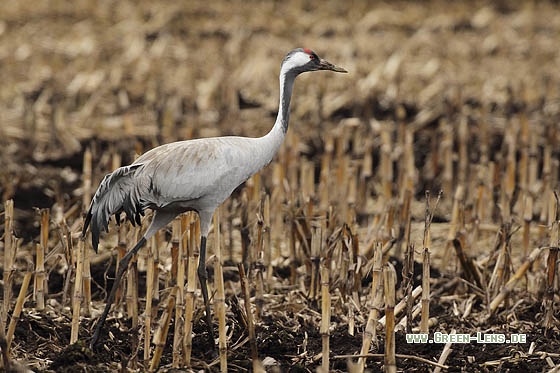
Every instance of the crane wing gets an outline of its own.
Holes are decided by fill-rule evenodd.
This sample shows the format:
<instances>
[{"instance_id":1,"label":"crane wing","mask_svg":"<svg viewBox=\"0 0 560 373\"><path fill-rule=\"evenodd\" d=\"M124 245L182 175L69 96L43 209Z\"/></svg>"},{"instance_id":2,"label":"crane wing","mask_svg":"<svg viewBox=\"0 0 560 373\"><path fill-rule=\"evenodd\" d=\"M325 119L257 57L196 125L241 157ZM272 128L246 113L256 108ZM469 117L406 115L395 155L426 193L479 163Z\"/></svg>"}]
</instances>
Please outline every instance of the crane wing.
<instances>
[{"instance_id":1,"label":"crane wing","mask_svg":"<svg viewBox=\"0 0 560 373\"><path fill-rule=\"evenodd\" d=\"M249 139L234 137L219 137L184 141L167 144L153 149L136 160L144 164L142 171L142 183L146 189L150 191L150 202L161 209L173 203L193 203L192 208L216 207L231 194L234 189L254 173L247 160L251 157ZM204 206L194 205L201 202Z\"/></svg>"}]
</instances>

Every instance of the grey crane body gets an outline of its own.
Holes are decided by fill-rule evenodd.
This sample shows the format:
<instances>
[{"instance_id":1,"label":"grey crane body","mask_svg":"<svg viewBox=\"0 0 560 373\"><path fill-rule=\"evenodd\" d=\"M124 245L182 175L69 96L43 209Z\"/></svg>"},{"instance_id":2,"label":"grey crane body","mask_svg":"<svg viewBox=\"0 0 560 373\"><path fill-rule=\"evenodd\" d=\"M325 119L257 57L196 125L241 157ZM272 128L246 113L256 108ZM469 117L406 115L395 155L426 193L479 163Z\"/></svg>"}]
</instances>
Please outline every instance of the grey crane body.
<instances>
[{"instance_id":1,"label":"grey crane body","mask_svg":"<svg viewBox=\"0 0 560 373\"><path fill-rule=\"evenodd\" d=\"M129 166L124 166L105 176L93 198L84 223L83 238L91 224L93 248L97 251L101 228L108 232L108 221L111 216L123 212L132 223L140 223L140 217L147 208L153 209L154 214L150 225L140 240L119 263L119 269L105 309L97 324L91 343L92 347L97 340L112 303L121 278L131 258L150 237L181 213L195 210L199 215L201 227L201 243L198 273L205 302L209 337L213 340L209 304L206 284L205 253L206 240L214 211L236 188L270 162L283 142L288 126L290 100L295 79L301 72L318 70L347 71L321 59L311 50L299 48L289 52L282 63L280 75L280 102L278 114L273 128L264 137L252 138L232 136L208 138L180 141L159 146L145 153Z\"/></svg>"},{"instance_id":2,"label":"grey crane body","mask_svg":"<svg viewBox=\"0 0 560 373\"><path fill-rule=\"evenodd\" d=\"M104 180L94 198L98 211L92 214L92 231L94 235L102 227L106 229L108 218L122 209L132 221L137 221L137 215L147 208L157 211L158 215L144 236L147 239L177 215L183 212L191 210L197 211L201 216L201 235L207 235L212 213L232 192L238 186L270 162L278 146L274 137L252 138L235 137L231 136L181 141L160 146L145 153L129 166L122 167L111 174ZM163 221L164 212L169 221ZM99 239L95 236L94 243Z\"/></svg>"}]
</instances>

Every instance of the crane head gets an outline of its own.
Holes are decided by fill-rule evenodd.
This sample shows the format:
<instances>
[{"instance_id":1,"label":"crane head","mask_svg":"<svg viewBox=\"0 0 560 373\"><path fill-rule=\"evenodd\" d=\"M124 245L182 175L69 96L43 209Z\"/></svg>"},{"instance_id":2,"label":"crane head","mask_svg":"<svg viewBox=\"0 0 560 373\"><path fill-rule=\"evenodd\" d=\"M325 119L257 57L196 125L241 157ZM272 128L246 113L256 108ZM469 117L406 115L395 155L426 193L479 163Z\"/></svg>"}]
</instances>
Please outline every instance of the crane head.
<instances>
[{"instance_id":1,"label":"crane head","mask_svg":"<svg viewBox=\"0 0 560 373\"><path fill-rule=\"evenodd\" d=\"M328 70L336 72L347 73L345 69L337 66L319 57L316 53L309 49L305 48L298 48L289 52L284 59L282 63L282 70L285 72L292 72L298 74L309 71Z\"/></svg>"}]
</instances>

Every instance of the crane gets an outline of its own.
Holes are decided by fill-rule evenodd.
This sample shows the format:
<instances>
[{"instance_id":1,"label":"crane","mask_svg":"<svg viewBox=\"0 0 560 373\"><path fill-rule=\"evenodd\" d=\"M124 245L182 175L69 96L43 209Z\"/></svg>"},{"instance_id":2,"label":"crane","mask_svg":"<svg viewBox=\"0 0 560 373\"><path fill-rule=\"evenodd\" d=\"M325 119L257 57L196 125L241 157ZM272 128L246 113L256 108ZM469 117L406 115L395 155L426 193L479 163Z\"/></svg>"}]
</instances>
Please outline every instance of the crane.
<instances>
[{"instance_id":1,"label":"crane","mask_svg":"<svg viewBox=\"0 0 560 373\"><path fill-rule=\"evenodd\" d=\"M279 78L280 84L279 108L276 120L271 130L264 136L257 138L231 136L196 139L165 144L152 149L137 158L132 164L118 168L103 178L92 200L85 218L82 234L84 240L89 226L91 231L93 248L97 253L101 228L107 232L109 218L114 214L120 222L120 215L123 211L132 224L140 224L140 217L148 207L154 211L150 225L135 246L120 260L117 272L103 312L98 321L90 343L91 348L95 346L112 304L121 279L128 267L130 260L153 235L180 214L187 211L194 211L199 215L201 236L199 262L197 272L204 300L209 339L214 342L207 286L206 257L206 242L214 210L240 185L270 162L284 140L288 127L291 95L296 77L303 72L324 70L344 73L348 71L321 58L312 49L298 48L289 52L282 61Z\"/></svg>"}]
</instances>

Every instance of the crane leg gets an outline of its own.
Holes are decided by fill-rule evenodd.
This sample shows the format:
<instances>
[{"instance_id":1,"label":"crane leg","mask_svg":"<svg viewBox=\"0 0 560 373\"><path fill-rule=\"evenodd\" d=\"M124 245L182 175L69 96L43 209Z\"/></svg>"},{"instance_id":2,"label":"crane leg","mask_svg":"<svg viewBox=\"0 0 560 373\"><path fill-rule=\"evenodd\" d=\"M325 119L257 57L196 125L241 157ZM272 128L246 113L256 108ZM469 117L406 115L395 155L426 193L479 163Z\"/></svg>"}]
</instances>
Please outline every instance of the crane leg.
<instances>
[{"instance_id":1,"label":"crane leg","mask_svg":"<svg viewBox=\"0 0 560 373\"><path fill-rule=\"evenodd\" d=\"M123 275L127 271L129 262L132 258L146 242L146 238L142 237L138 243L120 260L118 270L111 290L107 299L106 305L104 310L96 325L92 338L90 342L90 349L94 350L93 349L99 338L100 334L109 312L112 305L115 299L116 293Z\"/></svg>"},{"instance_id":2,"label":"crane leg","mask_svg":"<svg viewBox=\"0 0 560 373\"><path fill-rule=\"evenodd\" d=\"M206 321L208 330L209 340L213 346L215 342L214 341L212 321L209 300L207 282L208 277L206 267L206 237L202 235L201 240L201 245L200 250L199 263L197 271L199 280L201 285L201 289L205 305L206 315Z\"/></svg>"}]
</instances>

